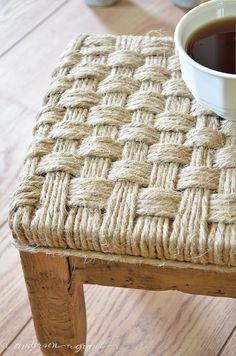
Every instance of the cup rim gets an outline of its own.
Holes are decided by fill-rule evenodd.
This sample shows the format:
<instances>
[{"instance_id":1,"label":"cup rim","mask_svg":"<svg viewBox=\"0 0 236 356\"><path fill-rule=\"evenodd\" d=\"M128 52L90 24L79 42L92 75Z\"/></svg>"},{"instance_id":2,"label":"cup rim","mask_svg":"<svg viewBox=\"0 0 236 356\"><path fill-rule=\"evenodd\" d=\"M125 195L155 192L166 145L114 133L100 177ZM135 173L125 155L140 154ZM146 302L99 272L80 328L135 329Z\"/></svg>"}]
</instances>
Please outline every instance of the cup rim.
<instances>
[{"instance_id":1,"label":"cup rim","mask_svg":"<svg viewBox=\"0 0 236 356\"><path fill-rule=\"evenodd\" d=\"M175 45L179 53L193 66L202 71L206 72L215 76L230 79L236 79L236 74L227 73L211 69L200 64L190 57L183 46L180 40L180 34L182 30L182 28L185 23L187 19L191 18L191 16L196 14L199 10L203 10L208 7L208 8L212 7L215 3L222 3L222 1L218 0L211 0L211 1L201 4L194 8L184 15L178 23L175 30L174 35L174 39Z\"/></svg>"}]
</instances>

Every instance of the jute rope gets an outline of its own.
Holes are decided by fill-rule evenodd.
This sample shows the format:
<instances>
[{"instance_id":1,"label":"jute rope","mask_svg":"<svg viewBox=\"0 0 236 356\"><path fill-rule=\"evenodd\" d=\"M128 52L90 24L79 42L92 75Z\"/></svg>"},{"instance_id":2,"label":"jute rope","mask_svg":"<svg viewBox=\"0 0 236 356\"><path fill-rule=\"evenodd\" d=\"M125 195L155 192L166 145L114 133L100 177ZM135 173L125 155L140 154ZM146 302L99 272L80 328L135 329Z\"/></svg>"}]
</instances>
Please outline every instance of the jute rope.
<instances>
[{"instance_id":1,"label":"jute rope","mask_svg":"<svg viewBox=\"0 0 236 356\"><path fill-rule=\"evenodd\" d=\"M198 264L213 264L227 266L236 266L236 123L220 119L196 103L182 80L178 59L174 52L172 38L152 36L141 36L81 35L70 44L54 70L51 87L45 96L42 109L38 115L34 131L34 140L28 151L20 182L11 202L10 223L14 238L20 242L21 249L42 248L59 251L63 254L78 250L91 253L96 253L125 255L156 259L183 261Z\"/></svg>"}]
</instances>

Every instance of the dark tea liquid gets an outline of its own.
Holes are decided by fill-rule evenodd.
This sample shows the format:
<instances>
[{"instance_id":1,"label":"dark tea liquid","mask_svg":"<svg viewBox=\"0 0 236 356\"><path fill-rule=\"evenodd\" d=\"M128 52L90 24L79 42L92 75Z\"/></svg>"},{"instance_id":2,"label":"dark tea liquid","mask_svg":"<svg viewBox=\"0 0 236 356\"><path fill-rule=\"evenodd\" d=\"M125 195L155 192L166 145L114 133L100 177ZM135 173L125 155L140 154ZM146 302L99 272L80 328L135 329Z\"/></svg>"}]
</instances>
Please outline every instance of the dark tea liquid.
<instances>
[{"instance_id":1,"label":"dark tea liquid","mask_svg":"<svg viewBox=\"0 0 236 356\"><path fill-rule=\"evenodd\" d=\"M187 52L191 58L200 64L211 69L218 71L227 73L236 74L236 17L232 18L220 19L209 23L201 27L194 32L191 36L187 43Z\"/></svg>"}]
</instances>

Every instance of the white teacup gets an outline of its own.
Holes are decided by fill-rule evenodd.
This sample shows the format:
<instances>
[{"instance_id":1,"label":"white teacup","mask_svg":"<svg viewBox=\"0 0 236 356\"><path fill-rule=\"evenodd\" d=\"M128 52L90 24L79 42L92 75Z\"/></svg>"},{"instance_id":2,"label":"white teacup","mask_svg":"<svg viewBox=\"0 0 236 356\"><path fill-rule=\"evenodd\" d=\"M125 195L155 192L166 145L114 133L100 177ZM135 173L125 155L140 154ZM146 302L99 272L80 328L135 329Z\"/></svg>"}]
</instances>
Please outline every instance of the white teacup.
<instances>
[{"instance_id":1,"label":"white teacup","mask_svg":"<svg viewBox=\"0 0 236 356\"><path fill-rule=\"evenodd\" d=\"M216 20L222 18L232 17L236 16L236 0L212 0L196 7L185 15L180 21L177 26L174 35L177 52L179 56L182 73L183 78L187 86L193 95L200 104L220 116L227 119L236 121L236 74L230 74L217 71L207 68L193 60L186 52L186 45L188 40L192 33L200 27L208 23Z\"/></svg>"}]
</instances>

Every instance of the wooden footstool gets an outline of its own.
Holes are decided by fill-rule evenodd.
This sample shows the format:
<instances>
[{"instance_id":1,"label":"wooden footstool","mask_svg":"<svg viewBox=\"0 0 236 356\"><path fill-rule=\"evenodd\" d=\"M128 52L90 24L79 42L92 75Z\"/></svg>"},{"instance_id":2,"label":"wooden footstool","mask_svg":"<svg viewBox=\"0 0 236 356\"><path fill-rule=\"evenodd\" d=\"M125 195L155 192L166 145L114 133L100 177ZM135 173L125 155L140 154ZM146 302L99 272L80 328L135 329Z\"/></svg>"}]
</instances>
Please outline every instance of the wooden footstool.
<instances>
[{"instance_id":1,"label":"wooden footstool","mask_svg":"<svg viewBox=\"0 0 236 356\"><path fill-rule=\"evenodd\" d=\"M178 290L183 292L216 296L236 297L236 122L221 120L198 105L193 99L182 80L178 60L174 52L172 39L151 34L143 36L82 35L72 41L56 66L50 88L45 97L35 125L33 142L28 151L20 181L11 203L10 224L16 245L20 253L37 335L39 342L50 346L43 349L44 353L50 355L74 354L76 345L80 345L82 356L86 337L86 317L83 290L84 283L152 290ZM50 343L66 346L55 350Z\"/></svg>"}]
</instances>

